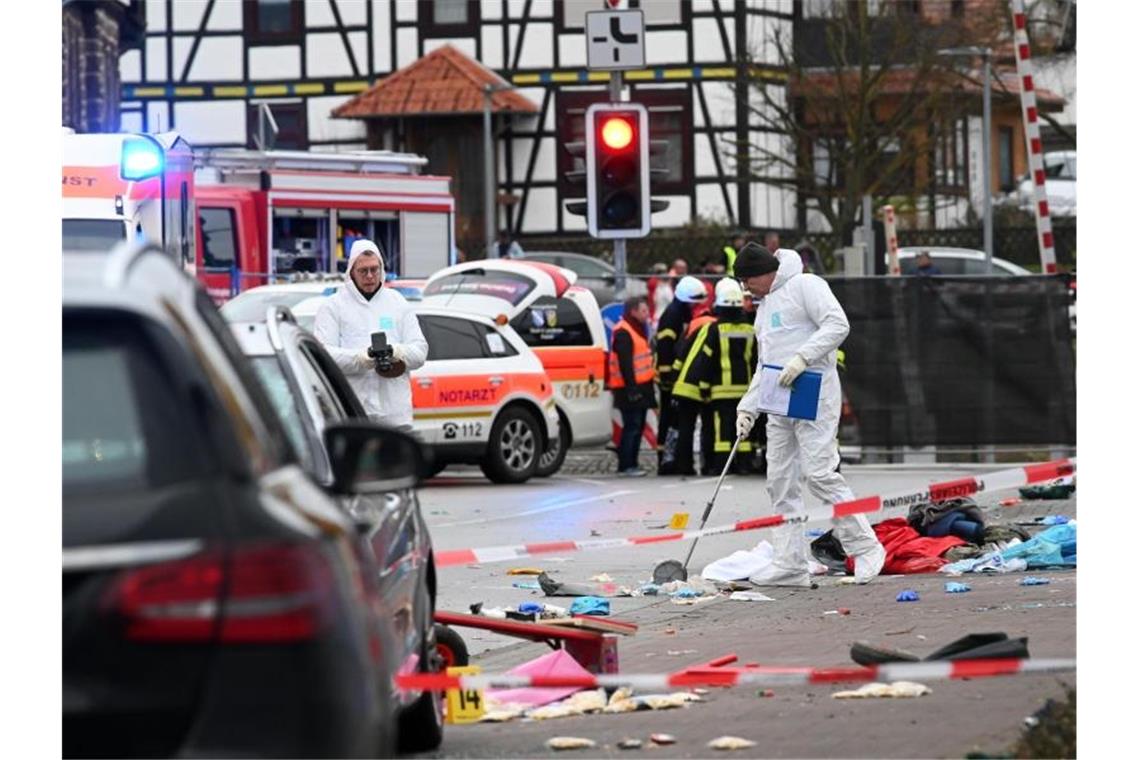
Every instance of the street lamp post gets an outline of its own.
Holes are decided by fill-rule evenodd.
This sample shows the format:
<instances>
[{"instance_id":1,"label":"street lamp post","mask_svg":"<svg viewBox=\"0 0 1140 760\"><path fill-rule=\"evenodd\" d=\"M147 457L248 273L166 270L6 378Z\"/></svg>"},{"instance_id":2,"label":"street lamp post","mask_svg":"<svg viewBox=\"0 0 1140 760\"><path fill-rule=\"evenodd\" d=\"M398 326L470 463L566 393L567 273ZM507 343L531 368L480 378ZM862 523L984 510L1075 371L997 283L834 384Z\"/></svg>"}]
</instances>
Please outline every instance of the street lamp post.
<instances>
[{"instance_id":1,"label":"street lamp post","mask_svg":"<svg viewBox=\"0 0 1140 760\"><path fill-rule=\"evenodd\" d=\"M938 50L939 55L951 57L958 56L981 56L983 63L983 133L982 140L983 162L983 246L986 258L986 273L993 272L993 225L992 202L992 155L991 150L992 134L991 91L991 48L973 46Z\"/></svg>"},{"instance_id":2,"label":"street lamp post","mask_svg":"<svg viewBox=\"0 0 1140 760\"><path fill-rule=\"evenodd\" d=\"M486 255L490 258L497 258L497 253L494 249L496 220L495 193L494 141L492 131L492 96L494 92L516 89L508 84L485 84L483 88L484 167L485 235Z\"/></svg>"}]
</instances>

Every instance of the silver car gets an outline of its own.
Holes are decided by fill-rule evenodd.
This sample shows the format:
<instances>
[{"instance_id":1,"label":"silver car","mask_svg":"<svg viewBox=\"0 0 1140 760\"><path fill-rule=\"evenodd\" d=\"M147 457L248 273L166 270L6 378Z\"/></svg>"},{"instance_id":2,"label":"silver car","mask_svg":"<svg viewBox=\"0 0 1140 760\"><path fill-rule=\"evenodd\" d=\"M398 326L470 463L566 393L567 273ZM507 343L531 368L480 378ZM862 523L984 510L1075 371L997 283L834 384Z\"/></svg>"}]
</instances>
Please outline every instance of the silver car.
<instances>
[{"instance_id":1,"label":"silver car","mask_svg":"<svg viewBox=\"0 0 1140 760\"><path fill-rule=\"evenodd\" d=\"M616 288L616 270L611 264L592 256L570 252L543 251L533 252L527 251L521 258L527 260L549 263L569 269L577 274L578 278L575 284L589 289L594 295L601 307L630 297L647 295L648 291L645 281L627 276L625 287L620 293Z\"/></svg>"}]
</instances>

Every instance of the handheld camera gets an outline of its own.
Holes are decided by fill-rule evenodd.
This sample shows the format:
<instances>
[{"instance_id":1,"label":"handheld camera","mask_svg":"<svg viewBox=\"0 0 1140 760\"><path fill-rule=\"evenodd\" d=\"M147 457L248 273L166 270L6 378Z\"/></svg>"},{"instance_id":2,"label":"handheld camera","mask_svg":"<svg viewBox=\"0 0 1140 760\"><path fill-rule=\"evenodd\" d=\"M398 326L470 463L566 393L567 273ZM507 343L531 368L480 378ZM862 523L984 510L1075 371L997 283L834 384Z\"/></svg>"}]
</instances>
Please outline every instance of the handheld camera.
<instances>
[{"instance_id":1,"label":"handheld camera","mask_svg":"<svg viewBox=\"0 0 1140 760\"><path fill-rule=\"evenodd\" d=\"M393 365L393 347L388 344L385 331L371 333L371 346L368 350L368 355L377 361L375 368L377 373L381 374L392 371Z\"/></svg>"}]
</instances>

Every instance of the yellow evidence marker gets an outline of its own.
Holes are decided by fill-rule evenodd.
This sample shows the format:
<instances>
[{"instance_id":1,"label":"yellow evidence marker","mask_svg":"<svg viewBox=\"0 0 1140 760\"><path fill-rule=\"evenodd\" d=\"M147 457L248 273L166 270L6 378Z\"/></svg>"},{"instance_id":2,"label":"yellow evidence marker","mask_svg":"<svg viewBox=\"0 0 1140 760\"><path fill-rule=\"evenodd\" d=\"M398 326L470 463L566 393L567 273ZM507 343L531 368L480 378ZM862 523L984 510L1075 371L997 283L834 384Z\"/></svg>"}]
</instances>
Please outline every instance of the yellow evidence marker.
<instances>
[{"instance_id":1,"label":"yellow evidence marker","mask_svg":"<svg viewBox=\"0 0 1140 760\"><path fill-rule=\"evenodd\" d=\"M478 689L446 689L446 701L445 722L451 724L459 724L477 722L485 714L485 705L482 691ZM477 675L482 671L479 666L447 667L447 675Z\"/></svg>"}]
</instances>

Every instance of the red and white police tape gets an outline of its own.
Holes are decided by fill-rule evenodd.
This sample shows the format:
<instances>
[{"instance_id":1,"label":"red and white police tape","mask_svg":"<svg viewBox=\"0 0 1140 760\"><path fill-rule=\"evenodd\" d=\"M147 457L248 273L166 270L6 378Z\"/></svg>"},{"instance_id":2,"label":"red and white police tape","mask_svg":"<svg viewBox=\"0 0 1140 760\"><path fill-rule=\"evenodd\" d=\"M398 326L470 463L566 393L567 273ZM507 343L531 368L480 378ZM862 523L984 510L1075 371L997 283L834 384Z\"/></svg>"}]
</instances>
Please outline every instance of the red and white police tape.
<instances>
[{"instance_id":1,"label":"red and white police tape","mask_svg":"<svg viewBox=\"0 0 1140 760\"><path fill-rule=\"evenodd\" d=\"M1076 659L980 659L972 660L893 663L867 667L809 668L803 667L691 668L671 674L612 674L565 676L490 674L457 676L440 673L416 673L397 675L397 684L401 689L416 690L537 688L543 687L616 688L625 686L645 690L660 690L678 687L714 686L766 686L868 681L929 680L963 679L1036 673L1052 673L1076 670Z\"/></svg>"},{"instance_id":2,"label":"red and white police tape","mask_svg":"<svg viewBox=\"0 0 1140 760\"><path fill-rule=\"evenodd\" d=\"M1030 65L1030 55L1029 40L1026 29L1027 20L1023 0L1012 0L1011 7L1013 18L1017 73L1020 87L1024 130L1029 162L1030 174L1034 182L1034 206L1042 271L1051 275L1057 271L1054 242L1046 190L1046 180L1035 87Z\"/></svg>"},{"instance_id":3,"label":"red and white police tape","mask_svg":"<svg viewBox=\"0 0 1140 760\"><path fill-rule=\"evenodd\" d=\"M860 498L793 515L773 515L697 530L640 536L558 541L441 551L434 554L437 568L465 564L510 561L525 557L556 553L592 551L687 540L700 537L764 529L786 524L803 523L858 514L867 514L929 501L937 501L1045 482L1073 474L1076 469L1076 458L1071 458L997 471L987 474L931 484L914 490Z\"/></svg>"}]
</instances>

